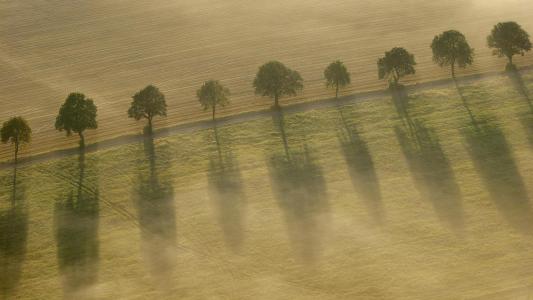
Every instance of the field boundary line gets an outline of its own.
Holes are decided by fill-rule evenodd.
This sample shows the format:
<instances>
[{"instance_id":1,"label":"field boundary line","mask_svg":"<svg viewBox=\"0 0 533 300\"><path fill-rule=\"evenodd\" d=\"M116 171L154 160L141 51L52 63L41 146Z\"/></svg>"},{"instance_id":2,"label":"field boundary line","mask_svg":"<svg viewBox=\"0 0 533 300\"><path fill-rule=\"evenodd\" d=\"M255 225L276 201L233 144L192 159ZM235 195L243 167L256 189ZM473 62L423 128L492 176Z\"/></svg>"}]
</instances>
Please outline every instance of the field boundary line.
<instances>
[{"instance_id":1,"label":"field boundary line","mask_svg":"<svg viewBox=\"0 0 533 300\"><path fill-rule=\"evenodd\" d=\"M362 92L358 92L347 95L341 96L336 100L334 97L326 98L283 106L283 111L289 114L334 107L340 105L349 105L391 95L388 89L382 89ZM154 131L154 138L162 138L182 133L189 133L211 128L213 125L213 121L209 119L199 120L158 129ZM91 153L101 150L105 150L124 145L143 142L144 134L129 134L96 142L86 146L85 153ZM19 167L48 161L61 158L75 155L79 153L78 147L69 148L51 151L19 158ZM218 118L215 123L219 126L223 126L237 124L258 119L272 116L273 109L262 109L258 110L235 114ZM451 78L446 78L437 80L413 84L406 87L409 92L422 91L438 88L453 86L455 81ZM506 75L507 71L501 71L497 72L488 72L469 75L457 78L457 82L468 83L480 81L484 79L497 77ZM0 161L0 170L6 169L13 166L13 161ZM533 70L533 65L529 65L518 69L522 72L528 72Z\"/></svg>"}]
</instances>

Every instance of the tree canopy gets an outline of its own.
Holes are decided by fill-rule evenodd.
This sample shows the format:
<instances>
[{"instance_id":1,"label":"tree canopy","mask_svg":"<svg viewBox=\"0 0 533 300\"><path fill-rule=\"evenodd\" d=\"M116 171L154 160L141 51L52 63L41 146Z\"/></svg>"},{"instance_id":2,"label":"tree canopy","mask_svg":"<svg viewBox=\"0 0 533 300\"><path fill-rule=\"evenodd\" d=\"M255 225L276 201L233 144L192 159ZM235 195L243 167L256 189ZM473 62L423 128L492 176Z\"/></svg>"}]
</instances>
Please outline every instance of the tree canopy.
<instances>
[{"instance_id":1,"label":"tree canopy","mask_svg":"<svg viewBox=\"0 0 533 300\"><path fill-rule=\"evenodd\" d=\"M461 32L454 30L450 30L442 33L434 38L431 47L433 54L433 61L442 67L446 66L450 66L451 68L452 77L455 78L455 67L456 65L461 68L465 68L467 65L471 65L473 63L474 49L470 47L465 37Z\"/></svg>"},{"instance_id":2,"label":"tree canopy","mask_svg":"<svg viewBox=\"0 0 533 300\"><path fill-rule=\"evenodd\" d=\"M414 67L416 64L414 57L414 55L409 53L406 49L400 47L396 47L385 53L385 56L379 59L377 63L378 67L378 75L380 79L388 78L390 82L397 86L400 78L406 75L415 74L415 69Z\"/></svg>"},{"instance_id":3,"label":"tree canopy","mask_svg":"<svg viewBox=\"0 0 533 300\"><path fill-rule=\"evenodd\" d=\"M335 96L337 99L338 95L339 88L348 85L351 81L350 74L347 70L346 66L339 60L337 60L328 65L324 72L324 76L326 80L326 87L334 87L336 92Z\"/></svg>"},{"instance_id":4,"label":"tree canopy","mask_svg":"<svg viewBox=\"0 0 533 300\"><path fill-rule=\"evenodd\" d=\"M212 111L212 115L213 121L215 118L215 113L217 104L218 105L223 107L229 103L230 90L225 87L217 80L209 80L204 83L201 88L197 90L197 95L198 99L204 110L211 109Z\"/></svg>"},{"instance_id":5,"label":"tree canopy","mask_svg":"<svg viewBox=\"0 0 533 300\"><path fill-rule=\"evenodd\" d=\"M529 35L526 31L522 29L520 25L515 22L505 22L503 23L499 23L493 27L491 34L487 38L488 47L493 49L493 55L497 55L500 57L506 56L509 61L509 66L512 66L513 62L513 56L518 54L523 55L533 47L529 39Z\"/></svg>"},{"instance_id":6,"label":"tree canopy","mask_svg":"<svg viewBox=\"0 0 533 300\"><path fill-rule=\"evenodd\" d=\"M97 129L97 123L96 118L97 112L97 108L92 99L87 98L83 93L71 93L60 108L55 124L55 128L60 131L66 130L67 136L71 136L72 132L77 133L80 137L80 146L84 147L84 137L83 132L88 129Z\"/></svg>"},{"instance_id":7,"label":"tree canopy","mask_svg":"<svg viewBox=\"0 0 533 300\"><path fill-rule=\"evenodd\" d=\"M14 117L9 120L5 122L0 130L0 134L2 143L12 142L15 146L15 163L17 160L20 143L29 143L31 139L31 129L27 122L24 118L20 117Z\"/></svg>"},{"instance_id":8,"label":"tree canopy","mask_svg":"<svg viewBox=\"0 0 533 300\"><path fill-rule=\"evenodd\" d=\"M271 61L261 66L259 69L253 84L256 94L269 97L275 100L275 107L279 107L279 98L283 96L295 96L297 92L303 89L303 80L299 73L286 67L285 65L277 61Z\"/></svg>"},{"instance_id":9,"label":"tree canopy","mask_svg":"<svg viewBox=\"0 0 533 300\"><path fill-rule=\"evenodd\" d=\"M140 120L142 118L146 118L148 121L148 128L151 132L152 128L152 121L155 116L166 116L166 110L167 106L164 94L160 92L158 88L152 85L149 85L143 89L135 94L132 98L133 100L130 107L128 111L128 116L136 120Z\"/></svg>"}]
</instances>

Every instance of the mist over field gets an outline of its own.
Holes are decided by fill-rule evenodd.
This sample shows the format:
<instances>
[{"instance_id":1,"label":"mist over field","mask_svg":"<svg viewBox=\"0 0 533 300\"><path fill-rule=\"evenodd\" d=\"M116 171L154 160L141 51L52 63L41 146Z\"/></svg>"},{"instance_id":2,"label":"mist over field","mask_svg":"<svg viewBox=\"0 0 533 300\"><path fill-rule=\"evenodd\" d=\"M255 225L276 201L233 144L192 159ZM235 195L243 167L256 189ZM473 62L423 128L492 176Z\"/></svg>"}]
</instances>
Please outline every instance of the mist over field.
<instances>
[{"instance_id":1,"label":"mist over field","mask_svg":"<svg viewBox=\"0 0 533 300\"><path fill-rule=\"evenodd\" d=\"M305 84L304 92L298 97L285 102L305 101L331 97L322 80L324 66L336 59L343 60L353 75L353 83L344 93L385 88L385 84L377 79L376 60L387 50L395 46L405 47L417 57L417 73L408 82L428 81L448 77L448 72L433 64L429 46L434 35L452 28L462 31L476 51L475 64L465 72L474 73L502 70L505 61L492 56L486 45L486 37L496 22L511 20L518 21L526 30L533 31L533 3L527 0L371 1L336 0L332 1L239 1L235 0L217 1L196 0L166 1L88 1L22 0L0 2L0 87L2 91L0 120L12 115L25 115L36 132L35 141L25 152L34 154L76 144L75 138L67 139L53 129L54 118L60 105L71 91L79 91L94 99L98 107L99 128L87 139L92 142L124 134L139 132L140 128L125 116L133 93L150 83L156 84L167 96L169 107L168 118L159 122L161 127L210 117L198 107L195 91L207 79L218 79L232 91L232 105L220 111L223 115L270 107L270 102L254 95L251 83L259 65L270 60L279 60L301 73ZM3 144L0 148L0 157L6 160L9 150ZM530 57L516 58L519 63L532 63Z\"/></svg>"},{"instance_id":2,"label":"mist over field","mask_svg":"<svg viewBox=\"0 0 533 300\"><path fill-rule=\"evenodd\" d=\"M24 116L32 130L30 142L22 143L18 161L13 143L0 144L0 299L443 299L531 299L533 288L533 52L514 56L515 68L510 69L506 58L494 56L487 46L487 36L498 22L515 21L533 35L533 1L529 0L329 0L223 0L5 0L0 2L0 125L13 116ZM280 99L281 108L273 106L273 99L254 94L253 82L260 66L275 59L303 76L303 91ZM474 64L456 70L457 79L452 81L449 67L441 68L432 59L431 43L436 34L453 29L460 31L475 50ZM94 100L95 108L78 93L72 98L97 111L97 129L86 128L85 136L56 131L58 112L71 92L79 92ZM378 78L378 59L393 47L403 47L416 56L416 73L403 77L399 86ZM229 103L212 114L196 91L209 79L214 79L230 90ZM147 117L137 110L138 92L146 86L152 96L166 95L167 117L156 114L153 132ZM351 74L351 84L341 89L337 100L334 88L326 87L324 68L339 58ZM65 130L64 111L58 126ZM159 97L158 109L166 102Z\"/></svg>"}]
</instances>

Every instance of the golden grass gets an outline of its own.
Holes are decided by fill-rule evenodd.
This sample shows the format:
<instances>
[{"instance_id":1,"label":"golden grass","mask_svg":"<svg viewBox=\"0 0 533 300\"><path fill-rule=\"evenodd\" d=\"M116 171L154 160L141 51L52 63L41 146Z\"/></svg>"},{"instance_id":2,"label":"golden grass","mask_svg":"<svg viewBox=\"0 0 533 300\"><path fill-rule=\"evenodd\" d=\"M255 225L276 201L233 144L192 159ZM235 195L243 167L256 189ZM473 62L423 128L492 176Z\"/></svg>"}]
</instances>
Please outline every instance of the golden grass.
<instances>
[{"instance_id":1,"label":"golden grass","mask_svg":"<svg viewBox=\"0 0 533 300\"><path fill-rule=\"evenodd\" d=\"M455 88L441 88L410 95L409 116L418 127L419 145L399 118L389 97L342 107L344 126L338 108L283 115L288 154L284 147L278 119L264 119L218 128L219 149L212 129L156 140L153 151L149 142L122 146L86 155L83 180L79 176L77 156L21 168L18 173L19 223L28 227L25 234L2 225L0 237L17 238L25 247L13 245L17 253L0 257L12 269L0 273L12 297L26 299L49 299L62 297L137 299L213 299L445 299L476 298L511 299L528 296L533 279L533 268L530 197L533 193L533 161L531 157L531 120L526 102L506 77L497 77L461 87L478 124L475 130ZM81 179L84 203L99 203L98 214L88 209L64 209L65 200L77 195ZM11 172L4 169L0 207L3 221L10 210ZM531 73L523 75L531 91L533 78ZM63 237L67 228L76 233L70 240ZM80 249L70 254L59 249ZM10 283L3 277L20 278Z\"/></svg>"},{"instance_id":2,"label":"golden grass","mask_svg":"<svg viewBox=\"0 0 533 300\"><path fill-rule=\"evenodd\" d=\"M336 59L343 59L353 75L353 84L343 93L382 88L387 85L377 80L376 59L393 46L403 46L414 53L418 62L417 75L408 80L412 83L449 77L449 70L441 70L431 62L430 43L434 35L451 28L463 31L476 51L476 64L461 74L504 70L504 60L493 57L485 45L485 38L494 24L500 21L514 20L533 33L532 2L527 0L425 1L421 0L399 1L382 0L376 1L295 1L275 0L264 3L235 0L217 2L202 0L172 1L168 0L148 1L50 1L26 1L0 3L0 87L2 91L0 121L17 114L26 116L34 130L34 140L23 155L31 155L76 145L76 137L68 138L53 129L54 120L60 105L71 91L81 91L98 103L100 128L89 134L88 141L92 142L125 134L140 132L143 124L136 124L125 115L134 93L150 83L156 84L168 97L169 117L158 121L158 128L209 117L201 110L194 93L202 82L212 78L220 80L233 91L232 104L219 112L224 115L265 108L271 105L269 100L254 96L251 83L259 65L276 58L302 73L305 83L305 91L300 97L283 100L284 104L330 97L334 92L326 90L322 78L323 70L328 63ZM0 160L11 158L11 148L1 145ZM517 64L525 65L533 63L531 55L517 59Z\"/></svg>"}]
</instances>

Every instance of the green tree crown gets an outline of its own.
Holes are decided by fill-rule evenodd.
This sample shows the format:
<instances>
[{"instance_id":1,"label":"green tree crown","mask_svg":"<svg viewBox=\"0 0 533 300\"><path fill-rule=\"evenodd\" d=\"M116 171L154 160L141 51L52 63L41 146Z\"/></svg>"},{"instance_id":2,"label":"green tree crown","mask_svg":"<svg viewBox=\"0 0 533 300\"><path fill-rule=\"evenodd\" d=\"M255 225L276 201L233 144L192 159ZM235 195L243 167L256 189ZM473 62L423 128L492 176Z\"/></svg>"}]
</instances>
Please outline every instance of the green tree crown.
<instances>
[{"instance_id":1,"label":"green tree crown","mask_svg":"<svg viewBox=\"0 0 533 300\"><path fill-rule=\"evenodd\" d=\"M277 106L278 99L283 96L295 96L297 92L303 89L303 80L299 73L288 68L278 61L272 61L265 64L260 67L253 84L257 95L267 96L274 99Z\"/></svg>"},{"instance_id":2,"label":"green tree crown","mask_svg":"<svg viewBox=\"0 0 533 300\"><path fill-rule=\"evenodd\" d=\"M60 108L55 124L55 128L60 131L65 130L68 136L72 134L72 132L82 134L87 129L97 129L97 123L96 119L97 109L92 99L87 98L83 93L71 93Z\"/></svg>"},{"instance_id":3,"label":"green tree crown","mask_svg":"<svg viewBox=\"0 0 533 300\"><path fill-rule=\"evenodd\" d=\"M0 130L0 134L2 143L10 142L14 144L22 143L29 143L31 139L31 135L32 131L30 127L25 119L21 117L14 117L3 123L3 125Z\"/></svg>"},{"instance_id":4,"label":"green tree crown","mask_svg":"<svg viewBox=\"0 0 533 300\"><path fill-rule=\"evenodd\" d=\"M149 85L143 89L135 94L132 98L133 100L130 107L128 111L128 116L136 120L140 120L142 118L147 118L150 122L156 116L166 116L166 110L167 106L164 94L160 92L158 88L152 85Z\"/></svg>"},{"instance_id":5,"label":"green tree crown","mask_svg":"<svg viewBox=\"0 0 533 300\"><path fill-rule=\"evenodd\" d=\"M350 74L347 69L345 65L339 60L333 62L326 68L324 72L324 76L326 80L326 87L332 87L336 89L336 95L337 97L339 87L343 87L347 85L351 82Z\"/></svg>"},{"instance_id":6,"label":"green tree crown","mask_svg":"<svg viewBox=\"0 0 533 300\"><path fill-rule=\"evenodd\" d=\"M498 55L499 57L506 56L512 64L512 56L519 54L523 55L533 47L529 39L529 35L526 31L522 29L520 25L515 22L505 22L496 24L487 38L487 43L489 48L493 48L493 55Z\"/></svg>"},{"instance_id":7,"label":"green tree crown","mask_svg":"<svg viewBox=\"0 0 533 300\"><path fill-rule=\"evenodd\" d=\"M226 106L229 102L230 91L225 87L217 80L209 80L204 83L201 88L197 90L197 95L198 99L204 110L211 109L217 106Z\"/></svg>"},{"instance_id":8,"label":"green tree crown","mask_svg":"<svg viewBox=\"0 0 533 300\"><path fill-rule=\"evenodd\" d=\"M465 37L461 32L454 30L448 30L439 35L434 37L431 47L433 54L433 61L442 67L447 66L451 66L452 70L452 75L455 76L454 71L455 65L462 68L473 63L474 49L470 47Z\"/></svg>"},{"instance_id":9,"label":"green tree crown","mask_svg":"<svg viewBox=\"0 0 533 300\"><path fill-rule=\"evenodd\" d=\"M377 63L378 67L378 73L379 79L387 78L395 84L397 84L401 77L406 75L415 74L415 69L414 67L416 64L414 57L414 55L409 53L406 49L400 47L396 47L385 53L385 57L379 58Z\"/></svg>"}]
</instances>

